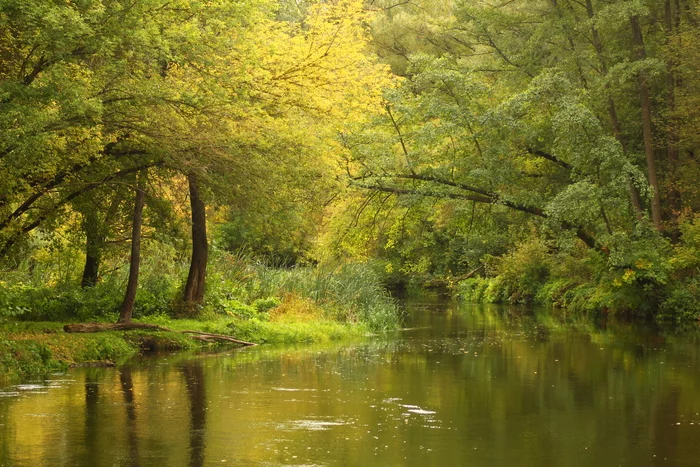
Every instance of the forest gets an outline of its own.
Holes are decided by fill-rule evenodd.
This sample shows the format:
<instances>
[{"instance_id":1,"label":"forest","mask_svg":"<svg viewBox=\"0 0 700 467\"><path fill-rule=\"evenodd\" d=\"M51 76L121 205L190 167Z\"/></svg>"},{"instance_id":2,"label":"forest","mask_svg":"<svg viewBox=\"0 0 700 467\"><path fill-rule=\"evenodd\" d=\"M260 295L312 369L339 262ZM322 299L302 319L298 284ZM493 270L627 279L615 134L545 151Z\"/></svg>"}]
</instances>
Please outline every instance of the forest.
<instances>
[{"instance_id":1,"label":"forest","mask_svg":"<svg viewBox=\"0 0 700 467\"><path fill-rule=\"evenodd\" d=\"M310 340L352 332L375 332L400 327L401 315L388 290L410 293L434 287L467 301L534 305L681 323L700 318L700 12L696 0L9 0L0 3L0 322L141 322L214 331L260 342Z\"/></svg>"}]
</instances>

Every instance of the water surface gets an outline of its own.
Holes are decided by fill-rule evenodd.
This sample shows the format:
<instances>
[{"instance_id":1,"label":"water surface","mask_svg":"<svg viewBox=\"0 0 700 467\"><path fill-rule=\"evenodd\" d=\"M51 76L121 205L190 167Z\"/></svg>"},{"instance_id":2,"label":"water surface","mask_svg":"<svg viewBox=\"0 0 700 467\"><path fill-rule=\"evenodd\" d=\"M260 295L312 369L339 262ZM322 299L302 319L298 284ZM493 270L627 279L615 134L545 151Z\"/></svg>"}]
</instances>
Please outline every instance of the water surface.
<instances>
[{"instance_id":1,"label":"water surface","mask_svg":"<svg viewBox=\"0 0 700 467\"><path fill-rule=\"evenodd\" d=\"M0 466L208 466L215 465L482 466L675 466L700 464L700 345L697 332L668 334L647 326L589 322L507 308L418 302L409 304L408 329L395 335L327 346L259 347L209 356L175 356L142 360L114 369L88 368L0 389Z\"/></svg>"}]
</instances>

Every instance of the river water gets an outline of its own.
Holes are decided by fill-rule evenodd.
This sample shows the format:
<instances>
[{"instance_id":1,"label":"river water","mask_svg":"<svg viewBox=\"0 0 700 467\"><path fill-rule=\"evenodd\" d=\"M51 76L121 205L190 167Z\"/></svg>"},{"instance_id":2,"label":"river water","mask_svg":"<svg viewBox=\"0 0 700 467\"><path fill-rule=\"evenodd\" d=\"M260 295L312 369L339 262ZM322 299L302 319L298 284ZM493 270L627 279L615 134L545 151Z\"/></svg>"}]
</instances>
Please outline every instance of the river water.
<instances>
[{"instance_id":1,"label":"river water","mask_svg":"<svg viewBox=\"0 0 700 467\"><path fill-rule=\"evenodd\" d=\"M257 347L215 355L177 355L140 360L117 368L86 368L0 389L0 466L172 466L255 465L424 466L671 466L700 465L700 335L696 330L673 334L641 325L598 323L512 308L418 301L407 304L407 329L392 336L372 337L364 341L320 346Z\"/></svg>"}]
</instances>

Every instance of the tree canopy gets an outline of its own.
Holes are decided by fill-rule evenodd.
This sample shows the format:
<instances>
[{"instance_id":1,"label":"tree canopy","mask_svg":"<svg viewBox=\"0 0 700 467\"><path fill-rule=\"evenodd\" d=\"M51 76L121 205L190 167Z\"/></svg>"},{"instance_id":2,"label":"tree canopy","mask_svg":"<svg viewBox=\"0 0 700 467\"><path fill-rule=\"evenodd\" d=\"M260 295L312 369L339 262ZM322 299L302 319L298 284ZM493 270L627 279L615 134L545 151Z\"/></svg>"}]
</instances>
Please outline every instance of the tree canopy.
<instances>
[{"instance_id":1,"label":"tree canopy","mask_svg":"<svg viewBox=\"0 0 700 467\"><path fill-rule=\"evenodd\" d=\"M211 233L218 245L281 264L335 260L377 262L390 280L405 281L418 277L503 276L506 261L526 261L517 252L540 247L547 258L564 257L580 266L564 288L619 283L600 307L638 308L639 302L618 299L621 289L659 307L677 283L684 290L698 286L692 264L679 267L676 257L693 237L700 200L698 189L698 5L694 0L553 0L404 2L340 0L324 1L73 0L64 2L4 0L0 2L0 252L5 267L17 267L51 238L66 238L85 255L83 287L96 284L105 255L123 258L130 237L172 244L192 261L182 299L189 304L203 302ZM135 229L140 202L143 206L143 229Z\"/></svg>"}]
</instances>

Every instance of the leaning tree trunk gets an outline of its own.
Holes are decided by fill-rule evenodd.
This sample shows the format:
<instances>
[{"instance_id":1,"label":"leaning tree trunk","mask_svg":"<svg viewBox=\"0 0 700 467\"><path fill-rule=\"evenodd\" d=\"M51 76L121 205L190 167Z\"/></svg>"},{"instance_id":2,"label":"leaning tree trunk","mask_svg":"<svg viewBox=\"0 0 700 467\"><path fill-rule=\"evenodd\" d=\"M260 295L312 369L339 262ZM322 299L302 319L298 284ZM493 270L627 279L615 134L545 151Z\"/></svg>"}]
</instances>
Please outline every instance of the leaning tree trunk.
<instances>
[{"instance_id":1,"label":"leaning tree trunk","mask_svg":"<svg viewBox=\"0 0 700 467\"><path fill-rule=\"evenodd\" d=\"M192 253L190 267L186 284L183 298L187 312L192 313L195 305L201 303L204 298L205 283L208 254L208 247L206 225L206 207L201 197L198 182L194 175L189 175L188 178L191 206L192 226Z\"/></svg>"},{"instance_id":2,"label":"leaning tree trunk","mask_svg":"<svg viewBox=\"0 0 700 467\"><path fill-rule=\"evenodd\" d=\"M646 159L649 184L653 191L651 201L652 220L655 228L659 230L661 226L661 208L659 186L657 178L656 163L653 145L651 105L650 89L646 78L643 71L639 77L639 91L642 115L642 123L643 139ZM637 54L638 59L642 60L646 58L646 54L642 32L637 16L630 16L630 22L632 27L634 44Z\"/></svg>"},{"instance_id":3,"label":"leaning tree trunk","mask_svg":"<svg viewBox=\"0 0 700 467\"><path fill-rule=\"evenodd\" d=\"M127 287L124 299L120 308L120 315L117 323L127 323L131 321L136 294L138 286L138 279L140 260L141 232L143 210L145 202L145 185L146 175L145 171L139 177L138 185L136 189L135 204L133 214L132 239L129 275Z\"/></svg>"}]
</instances>

